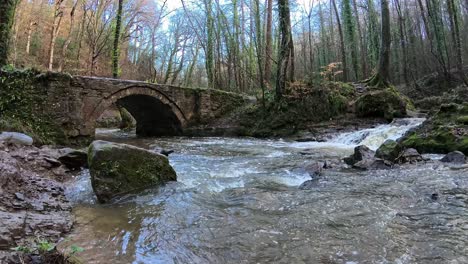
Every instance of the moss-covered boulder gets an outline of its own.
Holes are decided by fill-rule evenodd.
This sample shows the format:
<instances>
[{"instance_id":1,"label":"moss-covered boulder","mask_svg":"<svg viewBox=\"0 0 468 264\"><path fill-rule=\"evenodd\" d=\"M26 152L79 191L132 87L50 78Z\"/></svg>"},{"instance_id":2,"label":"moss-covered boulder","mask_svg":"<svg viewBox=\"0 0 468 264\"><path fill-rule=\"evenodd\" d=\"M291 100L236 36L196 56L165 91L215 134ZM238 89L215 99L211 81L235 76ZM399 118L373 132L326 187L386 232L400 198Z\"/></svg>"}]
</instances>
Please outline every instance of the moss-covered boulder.
<instances>
[{"instance_id":1,"label":"moss-covered boulder","mask_svg":"<svg viewBox=\"0 0 468 264\"><path fill-rule=\"evenodd\" d=\"M424 122L422 126L408 134L401 140L403 147L416 149L421 153L448 153L454 151L460 151L467 155L468 153L468 125L465 121L465 118L468 114L468 103L462 104L449 104L441 106L440 110L436 114L426 121Z\"/></svg>"},{"instance_id":2,"label":"moss-covered boulder","mask_svg":"<svg viewBox=\"0 0 468 264\"><path fill-rule=\"evenodd\" d=\"M163 155L140 148L124 144L120 144L103 141L95 141L89 146L88 161L90 170L92 187L99 201L103 203L108 202L112 199L121 195L158 185L168 181L176 181L177 177L175 172L169 163L167 158Z\"/></svg>"},{"instance_id":3,"label":"moss-covered boulder","mask_svg":"<svg viewBox=\"0 0 468 264\"><path fill-rule=\"evenodd\" d=\"M405 99L397 91L392 88L388 88L383 90L372 90L358 98L355 104L355 109L357 117L381 117L391 121L394 118L398 118L405 117L407 114L406 109L407 103Z\"/></svg>"},{"instance_id":4,"label":"moss-covered boulder","mask_svg":"<svg viewBox=\"0 0 468 264\"><path fill-rule=\"evenodd\" d=\"M376 152L375 157L385 160L393 162L397 159L402 150L403 150L400 144L394 140L388 139L390 140L387 140L378 148Z\"/></svg>"}]
</instances>

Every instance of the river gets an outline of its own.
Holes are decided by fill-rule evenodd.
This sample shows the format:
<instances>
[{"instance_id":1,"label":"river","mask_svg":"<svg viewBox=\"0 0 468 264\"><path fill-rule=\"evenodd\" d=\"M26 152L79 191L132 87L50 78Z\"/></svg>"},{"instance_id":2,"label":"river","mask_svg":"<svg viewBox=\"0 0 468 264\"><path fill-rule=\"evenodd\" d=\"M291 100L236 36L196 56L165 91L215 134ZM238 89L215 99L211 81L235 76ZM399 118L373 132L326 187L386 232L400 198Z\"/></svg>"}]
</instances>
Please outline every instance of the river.
<instances>
[{"instance_id":1,"label":"river","mask_svg":"<svg viewBox=\"0 0 468 264\"><path fill-rule=\"evenodd\" d=\"M312 161L327 161L332 165L351 153L356 145L365 144L374 150L388 138L396 139L409 129L421 123L422 119L403 119L388 125L382 125L375 128L331 136L327 142L297 142L285 140L266 140L246 138L175 138L137 139L114 130L99 130L99 137L151 149L160 147L175 150L169 159L178 174L178 181L125 198L112 205L96 205L90 186L88 171L84 171L67 191L69 197L75 204L76 225L72 234L62 244L66 246L77 245L86 249L78 256L89 263L328 263L468 263L468 170L453 170L435 161L420 165L408 165L390 170L358 171L340 166L326 170L311 190L299 190L298 185L311 178L303 168ZM431 199L436 192L439 199Z\"/></svg>"}]
</instances>

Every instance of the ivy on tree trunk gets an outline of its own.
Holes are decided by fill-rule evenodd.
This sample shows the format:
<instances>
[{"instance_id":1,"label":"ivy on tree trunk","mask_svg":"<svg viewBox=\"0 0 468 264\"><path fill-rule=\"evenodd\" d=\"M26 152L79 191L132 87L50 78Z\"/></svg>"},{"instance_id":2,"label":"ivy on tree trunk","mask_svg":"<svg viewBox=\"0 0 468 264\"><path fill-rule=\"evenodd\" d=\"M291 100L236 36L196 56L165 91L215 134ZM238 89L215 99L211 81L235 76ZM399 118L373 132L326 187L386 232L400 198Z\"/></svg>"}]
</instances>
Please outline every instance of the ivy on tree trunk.
<instances>
[{"instance_id":1,"label":"ivy on tree trunk","mask_svg":"<svg viewBox=\"0 0 468 264\"><path fill-rule=\"evenodd\" d=\"M0 68L8 63L8 54L10 38L11 31L11 27L13 23L14 12L15 6L15 0L1 0L0 3Z\"/></svg>"},{"instance_id":2,"label":"ivy on tree trunk","mask_svg":"<svg viewBox=\"0 0 468 264\"><path fill-rule=\"evenodd\" d=\"M120 48L119 49L121 30L122 18L123 0L119 0L118 3L118 9L117 13L115 30L114 37L113 49L112 58L112 70L113 76L114 78L118 78L120 74L119 66Z\"/></svg>"},{"instance_id":3,"label":"ivy on tree trunk","mask_svg":"<svg viewBox=\"0 0 468 264\"><path fill-rule=\"evenodd\" d=\"M384 88L389 87L390 63L390 47L391 43L390 20L390 13L388 0L381 0L381 15L382 19L381 34L381 42L379 62L376 74L368 80L366 82L368 86L373 87L380 88Z\"/></svg>"}]
</instances>

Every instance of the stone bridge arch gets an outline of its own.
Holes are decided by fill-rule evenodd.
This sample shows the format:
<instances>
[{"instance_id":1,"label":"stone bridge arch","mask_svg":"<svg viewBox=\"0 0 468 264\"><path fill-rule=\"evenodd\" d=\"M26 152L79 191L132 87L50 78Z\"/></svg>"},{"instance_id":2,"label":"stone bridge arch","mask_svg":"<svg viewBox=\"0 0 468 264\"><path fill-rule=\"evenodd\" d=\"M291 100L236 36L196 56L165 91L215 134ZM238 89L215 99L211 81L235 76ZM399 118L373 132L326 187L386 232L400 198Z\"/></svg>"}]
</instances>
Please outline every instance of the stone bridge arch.
<instances>
[{"instance_id":1,"label":"stone bridge arch","mask_svg":"<svg viewBox=\"0 0 468 264\"><path fill-rule=\"evenodd\" d=\"M182 129L187 125L188 121L185 115L176 102L164 93L150 86L138 85L132 85L116 91L102 98L91 113L86 119L95 127L96 121L102 114L107 109L114 104L119 104L127 109L137 121L137 125L136 129L137 135L144 136L161 136L178 135L182 134Z\"/></svg>"},{"instance_id":2,"label":"stone bridge arch","mask_svg":"<svg viewBox=\"0 0 468 264\"><path fill-rule=\"evenodd\" d=\"M214 89L193 88L181 87L163 84L156 84L139 81L83 76L74 76L60 73L48 72L37 76L35 84L36 92L42 95L44 107L39 111L52 121L51 126L61 130L56 133L62 142L86 142L94 138L95 134L96 122L100 115L114 103L122 103L137 120L137 133L142 136L166 136L181 135L190 127L208 124L213 120L219 118L250 100L243 95Z\"/></svg>"}]
</instances>

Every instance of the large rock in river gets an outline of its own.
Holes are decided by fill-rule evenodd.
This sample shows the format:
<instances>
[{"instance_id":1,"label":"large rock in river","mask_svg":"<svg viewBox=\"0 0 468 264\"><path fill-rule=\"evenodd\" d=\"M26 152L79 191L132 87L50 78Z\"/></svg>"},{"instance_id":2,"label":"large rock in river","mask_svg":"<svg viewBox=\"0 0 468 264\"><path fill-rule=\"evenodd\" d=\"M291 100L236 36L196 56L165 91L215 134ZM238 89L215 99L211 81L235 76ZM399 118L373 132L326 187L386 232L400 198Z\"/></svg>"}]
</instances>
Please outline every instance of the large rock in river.
<instances>
[{"instance_id":1,"label":"large rock in river","mask_svg":"<svg viewBox=\"0 0 468 264\"><path fill-rule=\"evenodd\" d=\"M344 158L345 163L352 166L353 168L362 169L360 170L376 169L380 170L381 169L388 169L392 166L391 162L386 161L381 159L375 158L375 152L369 149L366 145L362 145L355 147L354 152L351 156Z\"/></svg>"},{"instance_id":2,"label":"large rock in river","mask_svg":"<svg viewBox=\"0 0 468 264\"><path fill-rule=\"evenodd\" d=\"M374 159L375 152L370 149L366 146L365 145L361 145L356 147L355 146L354 152L351 156L344 158L345 163L349 165L353 166L357 163L362 161L369 160L373 161Z\"/></svg>"},{"instance_id":3,"label":"large rock in river","mask_svg":"<svg viewBox=\"0 0 468 264\"><path fill-rule=\"evenodd\" d=\"M393 140L389 139L388 139L378 148L376 152L375 157L378 158L392 162L394 162L398 157L402 150L403 150L400 144Z\"/></svg>"},{"instance_id":4,"label":"large rock in river","mask_svg":"<svg viewBox=\"0 0 468 264\"><path fill-rule=\"evenodd\" d=\"M99 201L103 203L107 202L120 195L158 185L168 181L176 181L177 177L175 172L169 163L167 158L163 155L140 148L124 144L120 144L103 141L95 141L89 146L88 160L91 177L91 182L95 193Z\"/></svg>"},{"instance_id":5,"label":"large rock in river","mask_svg":"<svg viewBox=\"0 0 468 264\"><path fill-rule=\"evenodd\" d=\"M465 163L466 157L463 152L457 151L453 151L455 152L451 152L444 156L441 160L442 162L451 163L458 163L460 164Z\"/></svg>"}]
</instances>

